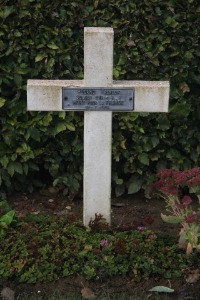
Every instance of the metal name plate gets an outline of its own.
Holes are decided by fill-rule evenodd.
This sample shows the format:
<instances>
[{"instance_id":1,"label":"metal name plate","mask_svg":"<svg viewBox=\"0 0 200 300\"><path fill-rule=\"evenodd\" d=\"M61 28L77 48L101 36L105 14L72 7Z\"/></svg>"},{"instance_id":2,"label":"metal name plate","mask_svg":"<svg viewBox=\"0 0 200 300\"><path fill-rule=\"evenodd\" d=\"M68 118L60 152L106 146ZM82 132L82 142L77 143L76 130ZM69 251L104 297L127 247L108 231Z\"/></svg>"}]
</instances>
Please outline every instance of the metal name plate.
<instances>
[{"instance_id":1,"label":"metal name plate","mask_svg":"<svg viewBox=\"0 0 200 300\"><path fill-rule=\"evenodd\" d=\"M119 89L117 88L62 88L62 106L63 110L80 110L84 111L88 110L101 111L132 111L134 108L134 89L124 88Z\"/></svg>"}]
</instances>

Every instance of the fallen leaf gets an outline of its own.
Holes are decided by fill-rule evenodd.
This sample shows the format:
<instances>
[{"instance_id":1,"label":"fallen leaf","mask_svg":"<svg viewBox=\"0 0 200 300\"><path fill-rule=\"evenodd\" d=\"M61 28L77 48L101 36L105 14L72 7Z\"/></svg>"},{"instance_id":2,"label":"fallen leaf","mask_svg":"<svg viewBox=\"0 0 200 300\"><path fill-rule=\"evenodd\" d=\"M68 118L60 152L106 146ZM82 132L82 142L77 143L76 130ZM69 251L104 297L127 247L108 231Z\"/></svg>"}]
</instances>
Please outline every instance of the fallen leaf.
<instances>
[{"instance_id":1,"label":"fallen leaf","mask_svg":"<svg viewBox=\"0 0 200 300\"><path fill-rule=\"evenodd\" d=\"M172 293L175 291L173 289L163 286L156 286L148 291L152 292L165 293Z\"/></svg>"},{"instance_id":2,"label":"fallen leaf","mask_svg":"<svg viewBox=\"0 0 200 300\"><path fill-rule=\"evenodd\" d=\"M187 257L188 256L192 253L193 249L192 245L190 244L192 243L188 243L187 245L186 252Z\"/></svg>"},{"instance_id":3,"label":"fallen leaf","mask_svg":"<svg viewBox=\"0 0 200 300\"><path fill-rule=\"evenodd\" d=\"M55 201L53 199L49 199L48 202L53 203Z\"/></svg>"},{"instance_id":4,"label":"fallen leaf","mask_svg":"<svg viewBox=\"0 0 200 300\"><path fill-rule=\"evenodd\" d=\"M81 291L82 297L85 299L95 299L96 297L94 293L90 288L84 287Z\"/></svg>"},{"instance_id":5,"label":"fallen leaf","mask_svg":"<svg viewBox=\"0 0 200 300\"><path fill-rule=\"evenodd\" d=\"M6 300L14 300L14 297L15 293L12 289L5 287L7 288L3 288L0 295L1 295L2 298Z\"/></svg>"},{"instance_id":6,"label":"fallen leaf","mask_svg":"<svg viewBox=\"0 0 200 300\"><path fill-rule=\"evenodd\" d=\"M200 270L196 269L198 270L195 270L190 274L186 280L187 283L193 283L197 282L200 278Z\"/></svg>"},{"instance_id":7,"label":"fallen leaf","mask_svg":"<svg viewBox=\"0 0 200 300\"><path fill-rule=\"evenodd\" d=\"M180 237L179 238L178 244L180 250L181 249L185 250L187 245L186 239L187 237L186 238L186 233L184 229L182 228L179 234Z\"/></svg>"},{"instance_id":8,"label":"fallen leaf","mask_svg":"<svg viewBox=\"0 0 200 300\"><path fill-rule=\"evenodd\" d=\"M152 234L149 234L146 240L147 242L156 240L157 239L157 235L154 233L150 233Z\"/></svg>"},{"instance_id":9,"label":"fallen leaf","mask_svg":"<svg viewBox=\"0 0 200 300\"><path fill-rule=\"evenodd\" d=\"M71 206L67 206L65 207L67 210L71 210Z\"/></svg>"},{"instance_id":10,"label":"fallen leaf","mask_svg":"<svg viewBox=\"0 0 200 300\"><path fill-rule=\"evenodd\" d=\"M30 213L33 215L37 215L41 212L39 211L34 211Z\"/></svg>"},{"instance_id":11,"label":"fallen leaf","mask_svg":"<svg viewBox=\"0 0 200 300\"><path fill-rule=\"evenodd\" d=\"M133 41L129 41L127 44L127 46L135 46L137 44Z\"/></svg>"}]
</instances>

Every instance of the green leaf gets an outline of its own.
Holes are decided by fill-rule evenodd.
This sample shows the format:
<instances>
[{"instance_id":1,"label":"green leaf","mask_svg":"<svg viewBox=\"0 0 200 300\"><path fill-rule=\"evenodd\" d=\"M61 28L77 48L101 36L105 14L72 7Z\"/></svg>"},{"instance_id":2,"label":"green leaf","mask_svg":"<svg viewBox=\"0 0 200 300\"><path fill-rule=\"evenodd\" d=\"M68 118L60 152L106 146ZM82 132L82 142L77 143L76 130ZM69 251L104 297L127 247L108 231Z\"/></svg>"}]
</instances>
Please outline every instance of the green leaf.
<instances>
[{"instance_id":1,"label":"green leaf","mask_svg":"<svg viewBox=\"0 0 200 300\"><path fill-rule=\"evenodd\" d=\"M173 293L174 291L175 290L164 286L156 286L148 291L152 292L165 293Z\"/></svg>"},{"instance_id":2,"label":"green leaf","mask_svg":"<svg viewBox=\"0 0 200 300\"><path fill-rule=\"evenodd\" d=\"M163 221L171 224L179 224L183 219L184 218L172 216L168 216L161 213L161 217Z\"/></svg>"},{"instance_id":3,"label":"green leaf","mask_svg":"<svg viewBox=\"0 0 200 300\"><path fill-rule=\"evenodd\" d=\"M15 215L15 211L13 210L10 211L2 216L1 218L0 216L0 222L7 224L5 225L10 225L12 222Z\"/></svg>"},{"instance_id":4,"label":"green leaf","mask_svg":"<svg viewBox=\"0 0 200 300\"><path fill-rule=\"evenodd\" d=\"M66 126L67 128L66 123L60 122L61 123L57 123L55 127L56 128L52 128L54 129L52 130L54 135L55 135L65 130L66 130Z\"/></svg>"},{"instance_id":5,"label":"green leaf","mask_svg":"<svg viewBox=\"0 0 200 300\"><path fill-rule=\"evenodd\" d=\"M66 123L66 128L71 131L75 131L76 128L75 128L74 124L70 122L71 123Z\"/></svg>"},{"instance_id":6,"label":"green leaf","mask_svg":"<svg viewBox=\"0 0 200 300\"><path fill-rule=\"evenodd\" d=\"M33 139L37 141L40 141L41 135L41 133L37 128L33 127L29 127L28 130L28 132Z\"/></svg>"},{"instance_id":7,"label":"green leaf","mask_svg":"<svg viewBox=\"0 0 200 300\"><path fill-rule=\"evenodd\" d=\"M19 162L14 162L13 165L14 163L14 168L17 173L22 174L23 174L23 168L21 163Z\"/></svg>"},{"instance_id":8,"label":"green leaf","mask_svg":"<svg viewBox=\"0 0 200 300\"><path fill-rule=\"evenodd\" d=\"M45 58L46 56L47 58L47 54L38 54L35 58L35 62L39 62Z\"/></svg>"},{"instance_id":9,"label":"green leaf","mask_svg":"<svg viewBox=\"0 0 200 300\"><path fill-rule=\"evenodd\" d=\"M123 183L123 179L118 178L117 180L116 178L116 184L118 185L122 185Z\"/></svg>"},{"instance_id":10,"label":"green leaf","mask_svg":"<svg viewBox=\"0 0 200 300\"><path fill-rule=\"evenodd\" d=\"M132 176L128 184L128 194L133 194L137 192L141 189L142 183L143 182L141 178L140 180L140 178L136 176Z\"/></svg>"},{"instance_id":11,"label":"green leaf","mask_svg":"<svg viewBox=\"0 0 200 300\"><path fill-rule=\"evenodd\" d=\"M113 71L113 77L116 79L118 79L120 75L120 72L115 68Z\"/></svg>"},{"instance_id":12,"label":"green leaf","mask_svg":"<svg viewBox=\"0 0 200 300\"><path fill-rule=\"evenodd\" d=\"M163 114L160 114L157 119L158 124L158 128L164 131L165 131L170 128L170 123L167 116Z\"/></svg>"},{"instance_id":13,"label":"green leaf","mask_svg":"<svg viewBox=\"0 0 200 300\"><path fill-rule=\"evenodd\" d=\"M164 20L166 24L167 24L171 27L175 28L179 23L175 21L175 19L169 16Z\"/></svg>"},{"instance_id":14,"label":"green leaf","mask_svg":"<svg viewBox=\"0 0 200 300\"><path fill-rule=\"evenodd\" d=\"M125 193L125 189L124 185L118 185L115 187L115 191L116 197L118 197L124 194Z\"/></svg>"},{"instance_id":15,"label":"green leaf","mask_svg":"<svg viewBox=\"0 0 200 300\"><path fill-rule=\"evenodd\" d=\"M14 165L13 163L9 163L8 166L8 172L11 177L13 177L13 176L15 172Z\"/></svg>"},{"instance_id":16,"label":"green leaf","mask_svg":"<svg viewBox=\"0 0 200 300\"><path fill-rule=\"evenodd\" d=\"M147 153L142 153L142 154L138 156L139 161L144 165L149 165L149 158Z\"/></svg>"},{"instance_id":17,"label":"green leaf","mask_svg":"<svg viewBox=\"0 0 200 300\"><path fill-rule=\"evenodd\" d=\"M63 112L59 112L59 118L64 119L65 119L66 113L65 111L61 111Z\"/></svg>"},{"instance_id":18,"label":"green leaf","mask_svg":"<svg viewBox=\"0 0 200 300\"><path fill-rule=\"evenodd\" d=\"M18 74L15 74L14 77L14 81L19 88L22 84L22 76Z\"/></svg>"},{"instance_id":19,"label":"green leaf","mask_svg":"<svg viewBox=\"0 0 200 300\"><path fill-rule=\"evenodd\" d=\"M4 98L0 97L0 108L3 107L6 101Z\"/></svg>"},{"instance_id":20,"label":"green leaf","mask_svg":"<svg viewBox=\"0 0 200 300\"><path fill-rule=\"evenodd\" d=\"M15 11L15 6L13 5L9 6L5 6L3 11L3 15L5 19L6 18L12 13Z\"/></svg>"},{"instance_id":21,"label":"green leaf","mask_svg":"<svg viewBox=\"0 0 200 300\"><path fill-rule=\"evenodd\" d=\"M52 43L51 43L47 45L47 47L54 50L59 49L59 48L56 44Z\"/></svg>"},{"instance_id":22,"label":"green leaf","mask_svg":"<svg viewBox=\"0 0 200 300\"><path fill-rule=\"evenodd\" d=\"M5 154L0 160L1 163L4 168L6 168L9 162L9 160L7 156Z\"/></svg>"},{"instance_id":23,"label":"green leaf","mask_svg":"<svg viewBox=\"0 0 200 300\"><path fill-rule=\"evenodd\" d=\"M78 192L78 190L80 186L80 185L77 179L75 178L73 178L72 182L72 186L76 192L77 190Z\"/></svg>"},{"instance_id":24,"label":"green leaf","mask_svg":"<svg viewBox=\"0 0 200 300\"><path fill-rule=\"evenodd\" d=\"M151 138L151 140L153 147L156 147L159 143L159 138L154 136L154 137Z\"/></svg>"}]
</instances>

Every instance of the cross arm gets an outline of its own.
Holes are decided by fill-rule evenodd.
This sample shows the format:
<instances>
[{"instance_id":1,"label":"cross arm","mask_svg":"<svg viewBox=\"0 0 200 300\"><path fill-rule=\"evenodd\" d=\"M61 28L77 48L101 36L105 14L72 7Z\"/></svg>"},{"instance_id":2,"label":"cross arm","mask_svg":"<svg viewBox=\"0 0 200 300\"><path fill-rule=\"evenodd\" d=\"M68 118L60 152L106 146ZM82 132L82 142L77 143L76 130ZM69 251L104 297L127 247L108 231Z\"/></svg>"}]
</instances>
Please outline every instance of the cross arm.
<instances>
[{"instance_id":1,"label":"cross arm","mask_svg":"<svg viewBox=\"0 0 200 300\"><path fill-rule=\"evenodd\" d=\"M62 87L77 88L86 87L84 84L84 80L28 80L27 91L27 109L30 111L62 111ZM113 81L113 84L108 88L135 88L134 111L137 112L168 112L169 98L169 81Z\"/></svg>"},{"instance_id":2,"label":"cross arm","mask_svg":"<svg viewBox=\"0 0 200 300\"><path fill-rule=\"evenodd\" d=\"M134 109L135 112L168 112L169 100L169 82L167 81L113 81L113 87L118 88L122 87L125 88L135 88L135 92Z\"/></svg>"},{"instance_id":3,"label":"cross arm","mask_svg":"<svg viewBox=\"0 0 200 300\"><path fill-rule=\"evenodd\" d=\"M85 86L83 80L28 80L27 87L27 110L30 111L62 111L62 87L75 88L81 87Z\"/></svg>"}]
</instances>

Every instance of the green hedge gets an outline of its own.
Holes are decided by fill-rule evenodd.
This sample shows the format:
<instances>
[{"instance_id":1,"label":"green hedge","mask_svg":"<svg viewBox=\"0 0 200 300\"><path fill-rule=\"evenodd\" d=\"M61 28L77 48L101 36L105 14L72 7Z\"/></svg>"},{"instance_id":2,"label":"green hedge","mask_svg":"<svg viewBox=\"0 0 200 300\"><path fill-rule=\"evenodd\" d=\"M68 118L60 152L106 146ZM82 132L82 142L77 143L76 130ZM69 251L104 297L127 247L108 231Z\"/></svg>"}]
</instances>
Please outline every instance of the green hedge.
<instances>
[{"instance_id":1,"label":"green hedge","mask_svg":"<svg viewBox=\"0 0 200 300\"><path fill-rule=\"evenodd\" d=\"M0 93L0 185L2 191L29 190L46 185L56 184L67 193L81 189L83 157L83 113L36 113L26 111L26 89L27 79L83 79L83 30L85 26L109 26L114 28L115 35L114 54L114 79L141 80L170 80L171 87L170 98L170 114L161 114L113 113L113 190L118 195L127 192L131 194L143 188L152 180L157 170L165 168L186 169L199 165L200 145L199 123L200 119L200 99L199 95L200 75L200 49L199 45L200 27L200 5L198 0L143 0L129 1L125 0L97 1L65 0L61 1L35 0L3 0L0 5Z\"/></svg>"}]
</instances>

